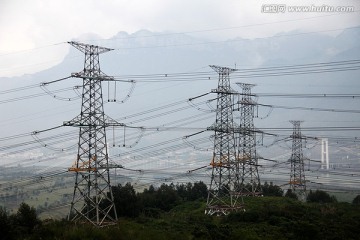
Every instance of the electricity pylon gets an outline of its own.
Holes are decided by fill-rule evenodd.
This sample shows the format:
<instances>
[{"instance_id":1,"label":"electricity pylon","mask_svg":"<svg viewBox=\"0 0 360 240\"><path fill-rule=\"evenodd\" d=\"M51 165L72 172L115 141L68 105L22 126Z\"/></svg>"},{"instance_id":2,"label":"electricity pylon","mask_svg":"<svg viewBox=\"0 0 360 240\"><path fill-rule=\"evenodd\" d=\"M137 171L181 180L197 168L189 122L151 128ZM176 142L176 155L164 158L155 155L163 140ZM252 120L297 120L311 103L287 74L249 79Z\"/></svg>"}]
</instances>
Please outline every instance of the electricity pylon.
<instances>
[{"instance_id":1,"label":"electricity pylon","mask_svg":"<svg viewBox=\"0 0 360 240\"><path fill-rule=\"evenodd\" d=\"M217 102L216 121L208 130L214 131L214 147L213 156L210 164L212 168L212 173L210 186L208 191L207 206L205 213L211 215L215 214L220 215L227 215L230 211L235 211L242 208L242 202L239 201L239 195L236 190L239 185L239 179L236 158L236 152L234 131L233 110L234 97L235 92L230 88L230 73L236 70L225 67L215 66L211 66L219 75L218 88L211 91L217 94Z\"/></svg>"},{"instance_id":2,"label":"electricity pylon","mask_svg":"<svg viewBox=\"0 0 360 240\"><path fill-rule=\"evenodd\" d=\"M113 78L105 75L100 69L99 54L113 50L108 48L75 42L68 42L73 46L85 54L84 70L80 72L72 74L72 77L82 78L83 83L81 111L79 115L70 121L64 122L63 126L71 126L79 128L78 154L74 166L68 169L75 173L75 183L72 201L68 218L72 221L88 221L97 226L103 226L108 224L112 224L117 221L117 217L110 181L108 155L106 133L106 126L125 126L121 123L118 123L105 115L103 107L102 81L106 81L113 80Z\"/></svg>"},{"instance_id":3,"label":"electricity pylon","mask_svg":"<svg viewBox=\"0 0 360 240\"><path fill-rule=\"evenodd\" d=\"M257 196L261 195L261 188L260 177L258 171L258 157L256 151L256 133L254 125L254 107L257 103L252 99L251 92L251 88L256 85L251 84L241 83L237 83L242 89L242 94L239 95L238 108L240 112L240 120L239 131L237 131L237 149L238 147L237 155L237 159L239 163L239 167L241 179L240 188L240 193L245 196Z\"/></svg>"},{"instance_id":4,"label":"electricity pylon","mask_svg":"<svg viewBox=\"0 0 360 240\"><path fill-rule=\"evenodd\" d=\"M290 160L291 166L290 185L290 189L297 195L300 200L305 200L306 194L306 186L305 177L304 164L303 147L303 141L304 137L302 136L301 131L300 125L302 121L290 121L293 125L293 134L291 135L292 141L292 152Z\"/></svg>"}]
</instances>

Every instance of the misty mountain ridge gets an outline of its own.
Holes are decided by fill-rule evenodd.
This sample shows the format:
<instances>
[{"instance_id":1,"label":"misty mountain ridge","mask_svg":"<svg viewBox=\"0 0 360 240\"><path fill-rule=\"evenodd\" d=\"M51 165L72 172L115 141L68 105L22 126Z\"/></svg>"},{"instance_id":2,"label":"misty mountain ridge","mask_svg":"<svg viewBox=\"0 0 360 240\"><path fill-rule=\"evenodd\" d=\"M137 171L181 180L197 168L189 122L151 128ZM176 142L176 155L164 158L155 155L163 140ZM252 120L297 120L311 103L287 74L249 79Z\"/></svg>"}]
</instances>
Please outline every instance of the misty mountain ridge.
<instances>
[{"instance_id":1,"label":"misty mountain ridge","mask_svg":"<svg viewBox=\"0 0 360 240\"><path fill-rule=\"evenodd\" d=\"M360 55L360 28L351 28L345 30L335 37L319 33L304 34L298 31L283 33L267 38L250 39L236 38L225 41L211 41L183 33L163 32L153 32L146 30L141 30L131 34L121 31L109 39L102 39L95 34L87 34L73 40L116 49L100 55L100 62L102 71L109 76L133 75L157 73L171 73L205 71L214 72L208 65L216 65L234 67L238 69L313 63L357 59ZM241 81L257 84L254 92L275 92L318 93L320 88L322 92L330 93L351 92L358 92L359 86L355 70L338 73L300 75L291 76L291 81L286 80L290 77L273 77L232 79L232 83ZM72 73L82 71L84 58L83 53L69 45L69 52L61 63L53 67L37 73L25 75L20 77L0 78L6 89L49 81L68 76ZM147 104L158 104L169 98L181 98L185 99L199 93L208 91L217 87L216 77L209 82L203 83L193 83L191 88L178 87L161 93L162 98L157 95L148 96ZM34 106L30 103L20 100L22 115L32 111ZM142 99L134 98L130 99L134 105L139 104L143 107L147 107ZM67 85L81 85L79 80L69 80ZM48 102L37 102L37 108L48 106ZM12 107L8 103L4 107L4 112L11 112ZM334 102L333 108L340 108L345 105ZM69 116L57 121L73 118ZM302 99L302 104L307 105L306 101ZM136 87L135 93L142 88ZM15 116L21 113L11 113ZM300 118L303 113L299 113ZM347 106L351 108L351 104Z\"/></svg>"},{"instance_id":2,"label":"misty mountain ridge","mask_svg":"<svg viewBox=\"0 0 360 240\"><path fill-rule=\"evenodd\" d=\"M224 41L215 41L194 37L189 34L168 32L152 32L148 30L141 30L131 34L121 31L109 39L102 39L98 35L89 33L72 40L112 48L116 50L101 55L101 67L111 72L107 74L138 74L188 71L212 65L228 66L229 67L246 68L287 65L357 59L360 55L360 28L351 28L345 30L335 37L319 33L312 33L308 34L297 31L276 34L272 37L251 39L235 38ZM68 59L79 55L79 51L69 46L69 52L61 63L49 69L30 75L34 76L50 75L69 67ZM77 60L81 65L84 60ZM14 79L19 77L10 77Z\"/></svg>"}]
</instances>

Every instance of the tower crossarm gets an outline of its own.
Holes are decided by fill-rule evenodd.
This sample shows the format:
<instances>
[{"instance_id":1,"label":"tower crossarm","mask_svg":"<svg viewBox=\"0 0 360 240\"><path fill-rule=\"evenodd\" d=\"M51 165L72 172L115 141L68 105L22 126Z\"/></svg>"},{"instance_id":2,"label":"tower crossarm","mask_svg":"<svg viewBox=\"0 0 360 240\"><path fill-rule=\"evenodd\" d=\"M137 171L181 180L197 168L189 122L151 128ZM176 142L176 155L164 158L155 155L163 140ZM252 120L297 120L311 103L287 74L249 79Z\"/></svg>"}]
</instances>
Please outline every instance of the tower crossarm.
<instances>
[{"instance_id":1,"label":"tower crossarm","mask_svg":"<svg viewBox=\"0 0 360 240\"><path fill-rule=\"evenodd\" d=\"M85 79L84 78L92 80L107 81L113 81L115 80L114 77L110 76L106 76L108 75L102 73L94 76L89 76L85 75L85 74L82 70L82 72L75 73L71 73L71 77L77 78L81 78Z\"/></svg>"},{"instance_id":2,"label":"tower crossarm","mask_svg":"<svg viewBox=\"0 0 360 240\"><path fill-rule=\"evenodd\" d=\"M238 93L230 88L228 89L213 89L212 88L211 93L223 94L232 95L238 95Z\"/></svg>"},{"instance_id":3,"label":"tower crossarm","mask_svg":"<svg viewBox=\"0 0 360 240\"><path fill-rule=\"evenodd\" d=\"M105 126L108 127L116 127L116 126L120 127L124 127L127 126L123 123L121 123L117 121L106 115L105 116Z\"/></svg>"},{"instance_id":4,"label":"tower crossarm","mask_svg":"<svg viewBox=\"0 0 360 240\"><path fill-rule=\"evenodd\" d=\"M99 121L99 123L86 124L81 117L81 115L80 115L69 121L65 121L63 122L63 126L82 127L111 127L109 126L118 127L126 127L126 125L117 121L106 115L104 115L105 117L105 121L103 122Z\"/></svg>"},{"instance_id":5,"label":"tower crossarm","mask_svg":"<svg viewBox=\"0 0 360 240\"><path fill-rule=\"evenodd\" d=\"M122 165L118 164L110 164L107 166L101 166L94 168L96 167L85 166L85 163L83 166L77 167L73 165L72 167L68 168L68 171L71 172L94 172L98 170L106 170L110 169L125 168Z\"/></svg>"},{"instance_id":6,"label":"tower crossarm","mask_svg":"<svg viewBox=\"0 0 360 240\"><path fill-rule=\"evenodd\" d=\"M239 69L235 69L221 66L213 65L209 65L212 69L219 73L228 75L233 72L238 70Z\"/></svg>"},{"instance_id":7,"label":"tower crossarm","mask_svg":"<svg viewBox=\"0 0 360 240\"><path fill-rule=\"evenodd\" d=\"M80 51L86 54L99 54L110 51L114 50L114 49L103 47L98 46L94 45L86 44L74 41L67 42Z\"/></svg>"}]
</instances>

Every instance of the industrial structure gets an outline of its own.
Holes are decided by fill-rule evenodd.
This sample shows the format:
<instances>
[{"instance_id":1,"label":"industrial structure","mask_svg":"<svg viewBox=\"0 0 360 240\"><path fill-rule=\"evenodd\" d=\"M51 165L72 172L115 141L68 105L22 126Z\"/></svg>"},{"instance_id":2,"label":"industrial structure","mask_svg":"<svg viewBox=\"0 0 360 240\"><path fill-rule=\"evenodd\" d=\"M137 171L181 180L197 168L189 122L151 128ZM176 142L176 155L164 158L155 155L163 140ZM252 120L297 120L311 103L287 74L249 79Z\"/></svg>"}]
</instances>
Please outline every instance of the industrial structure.
<instances>
[{"instance_id":1,"label":"industrial structure","mask_svg":"<svg viewBox=\"0 0 360 240\"><path fill-rule=\"evenodd\" d=\"M239 193L240 180L239 171L239 166L236 151L236 145L234 129L236 128L233 118L234 97L236 93L230 86L230 73L237 70L229 68L211 65L211 67L219 74L218 87L217 89L212 90L212 92L217 94L217 99L216 118L215 123L207 129L214 132L214 145L213 156L210 164L212 168L212 172L210 186L208 192L206 214L213 215L225 215L232 211L236 211L243 207L242 199Z\"/></svg>"},{"instance_id":2,"label":"industrial structure","mask_svg":"<svg viewBox=\"0 0 360 240\"><path fill-rule=\"evenodd\" d=\"M238 105L238 110L240 113L240 121L238 131L236 131L237 141L237 160L239 164L239 169L241 178L240 189L240 194L247 196L261 196L261 186L260 177L258 171L258 157L256 151L256 130L254 126L254 112L256 104L255 100L253 100L251 93L251 88L256 86L252 84L240 83L236 83L242 88L242 92L239 96Z\"/></svg>"},{"instance_id":3,"label":"industrial structure","mask_svg":"<svg viewBox=\"0 0 360 240\"><path fill-rule=\"evenodd\" d=\"M73 46L85 54L84 70L80 72L72 74L72 77L81 78L83 82L82 91L82 103L80 115L69 121L63 123L64 126L78 127L79 131L78 152L74 166L67 170L75 173L75 182L70 211L68 218L72 221L80 221L89 222L97 226L102 226L113 223L117 221L117 216L110 182L109 169L110 169L108 155L106 133L106 127L111 126L124 126L105 115L103 107L102 81L111 81L114 79L104 74L100 69L99 55L112 50L112 49L86 44L75 42L68 42Z\"/></svg>"},{"instance_id":4,"label":"industrial structure","mask_svg":"<svg viewBox=\"0 0 360 240\"><path fill-rule=\"evenodd\" d=\"M321 141L321 169L324 169L329 170L329 154L328 139L326 138L322 138Z\"/></svg>"},{"instance_id":5,"label":"industrial structure","mask_svg":"<svg viewBox=\"0 0 360 240\"><path fill-rule=\"evenodd\" d=\"M306 196L306 184L304 166L304 161L305 159L303 155L303 151L304 143L303 145L304 136L302 136L301 129L300 125L302 121L290 121L293 125L293 132L291 136L292 140L292 153L290 159L291 166L290 183L289 181L291 191L296 194L300 200L305 200Z\"/></svg>"}]
</instances>

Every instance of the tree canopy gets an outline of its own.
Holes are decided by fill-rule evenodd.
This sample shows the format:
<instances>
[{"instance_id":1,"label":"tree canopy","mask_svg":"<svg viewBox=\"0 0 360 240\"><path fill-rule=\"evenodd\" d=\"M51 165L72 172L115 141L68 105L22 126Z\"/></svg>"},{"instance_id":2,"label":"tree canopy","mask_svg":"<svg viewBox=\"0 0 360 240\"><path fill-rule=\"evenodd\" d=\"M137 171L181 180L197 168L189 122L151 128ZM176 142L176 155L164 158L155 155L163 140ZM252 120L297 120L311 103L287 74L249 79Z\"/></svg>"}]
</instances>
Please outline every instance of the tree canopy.
<instances>
[{"instance_id":1,"label":"tree canopy","mask_svg":"<svg viewBox=\"0 0 360 240\"><path fill-rule=\"evenodd\" d=\"M327 192L320 190L312 191L311 189L309 193L307 196L307 202L327 203L337 202L336 198L334 196L330 196Z\"/></svg>"}]
</instances>

